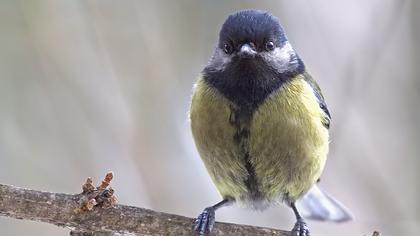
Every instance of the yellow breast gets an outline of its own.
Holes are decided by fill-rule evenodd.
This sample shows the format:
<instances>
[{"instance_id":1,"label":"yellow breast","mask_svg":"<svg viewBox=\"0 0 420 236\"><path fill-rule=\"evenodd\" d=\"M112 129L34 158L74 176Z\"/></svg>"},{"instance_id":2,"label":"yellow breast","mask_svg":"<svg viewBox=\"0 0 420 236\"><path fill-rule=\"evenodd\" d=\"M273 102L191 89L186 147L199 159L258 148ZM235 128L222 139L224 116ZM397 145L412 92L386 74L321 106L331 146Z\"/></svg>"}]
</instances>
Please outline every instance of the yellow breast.
<instances>
[{"instance_id":1,"label":"yellow breast","mask_svg":"<svg viewBox=\"0 0 420 236\"><path fill-rule=\"evenodd\" d=\"M298 77L288 82L262 104L255 113L251 124L250 135L250 155L255 168L256 174L260 182L262 191L266 193L268 198L275 198L280 193L287 193L290 200L295 200L304 194L319 177L324 167L328 151L329 136L328 131L323 125L322 121L326 115L320 108L316 98L311 87L302 77Z\"/></svg>"},{"instance_id":2,"label":"yellow breast","mask_svg":"<svg viewBox=\"0 0 420 236\"><path fill-rule=\"evenodd\" d=\"M223 197L230 197L238 199L247 192L244 182L247 177L247 172L243 162L243 154L233 138L236 132L236 128L231 123L232 113L231 109L233 105L229 100L224 97L215 89L207 85L203 79L199 79L195 86L190 111L190 116L192 133L199 153L214 183Z\"/></svg>"},{"instance_id":3,"label":"yellow breast","mask_svg":"<svg viewBox=\"0 0 420 236\"><path fill-rule=\"evenodd\" d=\"M322 124L325 114L319 106L311 87L305 81L302 77L298 76L285 84L277 91L270 95L258 108L254 113L249 124L249 136L246 149L254 169L259 190L267 201L275 201L285 194L292 200L301 197L319 177L324 166L328 150L328 131ZM214 88L208 85L203 79L199 79L194 90L190 112L191 126L194 139L200 155L214 183L223 197L229 197L245 201L250 193L244 183L249 175L245 166L244 151L234 139L237 129L232 123L232 115L235 105Z\"/></svg>"}]
</instances>

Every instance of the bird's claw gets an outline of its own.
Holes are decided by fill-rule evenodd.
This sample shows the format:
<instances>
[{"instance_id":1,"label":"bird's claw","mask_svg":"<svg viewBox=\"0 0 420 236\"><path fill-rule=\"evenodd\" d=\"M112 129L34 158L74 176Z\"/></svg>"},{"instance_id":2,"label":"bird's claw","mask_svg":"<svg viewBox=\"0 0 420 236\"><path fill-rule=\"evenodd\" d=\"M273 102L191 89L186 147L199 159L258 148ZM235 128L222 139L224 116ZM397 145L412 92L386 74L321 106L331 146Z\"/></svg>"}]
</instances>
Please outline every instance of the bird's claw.
<instances>
[{"instance_id":1,"label":"bird's claw","mask_svg":"<svg viewBox=\"0 0 420 236\"><path fill-rule=\"evenodd\" d=\"M307 225L303 220L304 219L298 219L294 226L292 230L292 236L310 236L310 234L309 229Z\"/></svg>"},{"instance_id":2,"label":"bird's claw","mask_svg":"<svg viewBox=\"0 0 420 236\"><path fill-rule=\"evenodd\" d=\"M198 236L204 236L206 232L210 233L212 231L215 221L215 211L213 207L207 207L209 208L205 208L201 214L196 218L193 227L194 231L196 231L198 232Z\"/></svg>"}]
</instances>

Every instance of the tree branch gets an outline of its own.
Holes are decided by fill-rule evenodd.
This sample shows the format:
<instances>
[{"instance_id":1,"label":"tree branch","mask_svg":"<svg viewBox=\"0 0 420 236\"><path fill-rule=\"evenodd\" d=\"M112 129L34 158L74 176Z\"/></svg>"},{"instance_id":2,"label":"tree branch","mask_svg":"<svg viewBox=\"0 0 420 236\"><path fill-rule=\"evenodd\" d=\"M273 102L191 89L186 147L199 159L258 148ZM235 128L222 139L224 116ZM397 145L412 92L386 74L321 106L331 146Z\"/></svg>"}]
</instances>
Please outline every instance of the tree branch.
<instances>
[{"instance_id":1,"label":"tree branch","mask_svg":"<svg viewBox=\"0 0 420 236\"><path fill-rule=\"evenodd\" d=\"M107 209L95 206L87 210L80 210L86 207L86 193L72 195L68 194L44 192L20 188L8 185L0 184L0 216L5 216L20 219L39 221L73 229L72 235L107 235L124 234L147 235L193 235L191 230L193 219L182 216L164 213L131 206L117 205ZM290 232L265 228L250 226L225 223L216 223L212 235L261 235L284 236L290 236Z\"/></svg>"}]
</instances>

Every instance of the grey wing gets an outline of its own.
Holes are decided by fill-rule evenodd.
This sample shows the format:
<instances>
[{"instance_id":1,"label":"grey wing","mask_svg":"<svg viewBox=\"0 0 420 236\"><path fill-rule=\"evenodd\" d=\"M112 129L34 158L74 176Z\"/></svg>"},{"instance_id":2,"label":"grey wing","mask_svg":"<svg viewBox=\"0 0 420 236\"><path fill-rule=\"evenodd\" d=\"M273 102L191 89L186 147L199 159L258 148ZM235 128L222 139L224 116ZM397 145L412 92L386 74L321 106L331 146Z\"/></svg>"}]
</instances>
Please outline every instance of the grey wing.
<instances>
[{"instance_id":1,"label":"grey wing","mask_svg":"<svg viewBox=\"0 0 420 236\"><path fill-rule=\"evenodd\" d=\"M312 88L316 97L317 97L320 108L323 110L326 115L325 119L323 121L323 125L328 129L329 129L331 121L331 117L330 113L328 109L320 88L318 84L316 82L308 73L304 73L304 78L305 80Z\"/></svg>"}]
</instances>

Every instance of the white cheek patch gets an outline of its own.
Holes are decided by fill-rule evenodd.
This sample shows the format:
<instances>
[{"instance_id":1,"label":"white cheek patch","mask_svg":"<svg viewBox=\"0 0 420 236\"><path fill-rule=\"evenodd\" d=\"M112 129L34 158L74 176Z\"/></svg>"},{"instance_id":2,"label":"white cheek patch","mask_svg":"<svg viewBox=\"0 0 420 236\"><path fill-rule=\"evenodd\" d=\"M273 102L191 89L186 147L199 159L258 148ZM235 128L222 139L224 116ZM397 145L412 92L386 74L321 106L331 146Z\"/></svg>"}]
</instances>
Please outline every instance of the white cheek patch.
<instances>
[{"instance_id":1,"label":"white cheek patch","mask_svg":"<svg viewBox=\"0 0 420 236\"><path fill-rule=\"evenodd\" d=\"M287 42L283 47L279 48L275 48L275 49L273 52L273 56L276 60L280 62L280 61L289 62L291 57L291 53L293 53L293 49L290 44L290 43Z\"/></svg>"},{"instance_id":2,"label":"white cheek patch","mask_svg":"<svg viewBox=\"0 0 420 236\"><path fill-rule=\"evenodd\" d=\"M223 55L222 58L223 65L226 65L230 63L231 61L232 56L231 55L227 56L228 55Z\"/></svg>"},{"instance_id":3,"label":"white cheek patch","mask_svg":"<svg viewBox=\"0 0 420 236\"><path fill-rule=\"evenodd\" d=\"M297 66L296 55L296 53L289 42L287 42L280 48L276 48L273 52L269 54L270 60L275 62L280 73L281 72L282 72L293 69Z\"/></svg>"},{"instance_id":4,"label":"white cheek patch","mask_svg":"<svg viewBox=\"0 0 420 236\"><path fill-rule=\"evenodd\" d=\"M210 64L214 64L213 65L216 70L223 70L231 61L231 57L233 56L229 55L229 56L224 53L221 49L216 49L214 54L212 58L211 59Z\"/></svg>"}]
</instances>

